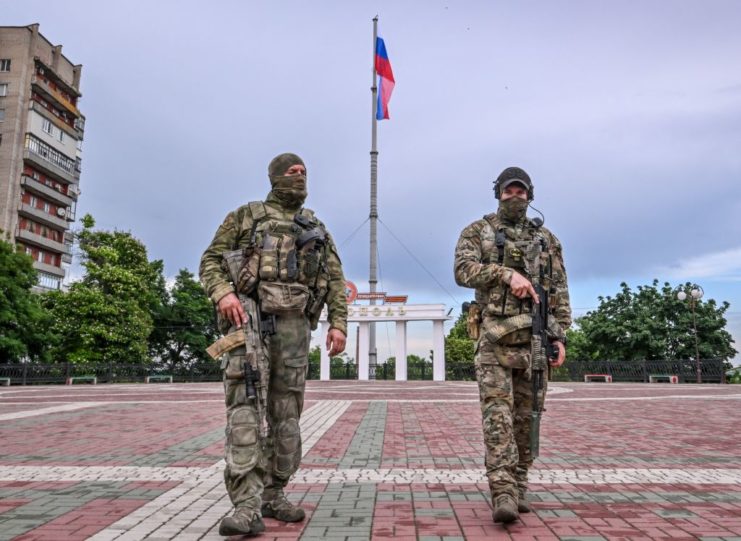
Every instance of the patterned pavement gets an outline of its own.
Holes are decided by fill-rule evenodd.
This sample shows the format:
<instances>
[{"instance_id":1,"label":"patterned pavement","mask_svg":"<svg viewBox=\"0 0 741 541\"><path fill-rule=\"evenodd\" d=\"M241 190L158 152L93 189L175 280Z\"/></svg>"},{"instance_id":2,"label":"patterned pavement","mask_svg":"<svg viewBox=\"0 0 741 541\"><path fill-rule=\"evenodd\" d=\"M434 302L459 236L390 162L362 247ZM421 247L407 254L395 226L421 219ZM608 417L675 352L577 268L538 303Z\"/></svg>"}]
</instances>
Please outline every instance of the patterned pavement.
<instances>
[{"instance_id":1,"label":"patterned pavement","mask_svg":"<svg viewBox=\"0 0 741 541\"><path fill-rule=\"evenodd\" d=\"M530 478L534 511L508 527L493 524L483 468L483 448L476 386L467 382L311 382L301 423L304 443L303 464L290 487L289 498L307 508L307 520L290 526L266 518L267 531L257 539L289 541L323 539L347 540L388 539L413 540L609 540L692 539L741 541L741 438L738 427L741 386L644 384L552 383L544 417L540 459ZM0 387L0 540L216 540L219 519L231 510L222 479L224 408L221 384L161 384Z\"/></svg>"}]
</instances>

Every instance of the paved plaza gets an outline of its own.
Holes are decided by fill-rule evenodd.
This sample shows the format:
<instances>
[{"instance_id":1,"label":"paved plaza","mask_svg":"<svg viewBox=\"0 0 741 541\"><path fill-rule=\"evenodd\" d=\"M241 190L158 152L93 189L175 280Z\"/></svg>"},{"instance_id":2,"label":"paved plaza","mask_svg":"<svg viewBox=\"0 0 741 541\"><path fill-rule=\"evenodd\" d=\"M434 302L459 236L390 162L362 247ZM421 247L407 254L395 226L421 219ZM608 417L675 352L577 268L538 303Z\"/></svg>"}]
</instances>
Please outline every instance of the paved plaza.
<instances>
[{"instance_id":1,"label":"paved plaza","mask_svg":"<svg viewBox=\"0 0 741 541\"><path fill-rule=\"evenodd\" d=\"M307 509L306 521L288 525L266 518L267 531L257 539L273 540L318 539L482 540L723 539L741 540L741 386L595 383L553 383L544 417L540 460L530 479L534 512L507 526L492 524L487 485L483 476L483 445L476 385L469 382L314 382L308 382L307 401L301 424L304 442L302 466L290 487L289 498ZM224 405L220 383L0 387L0 540L216 540L219 520L231 510L223 484Z\"/></svg>"}]
</instances>

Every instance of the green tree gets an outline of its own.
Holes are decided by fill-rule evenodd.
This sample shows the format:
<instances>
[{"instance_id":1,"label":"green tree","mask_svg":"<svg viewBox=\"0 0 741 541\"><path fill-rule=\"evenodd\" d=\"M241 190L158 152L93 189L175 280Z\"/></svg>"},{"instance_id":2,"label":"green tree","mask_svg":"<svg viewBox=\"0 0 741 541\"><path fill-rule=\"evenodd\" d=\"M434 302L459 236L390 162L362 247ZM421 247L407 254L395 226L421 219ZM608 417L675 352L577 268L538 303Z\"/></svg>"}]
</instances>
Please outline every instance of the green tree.
<instances>
[{"instance_id":1,"label":"green tree","mask_svg":"<svg viewBox=\"0 0 741 541\"><path fill-rule=\"evenodd\" d=\"M180 269L170 293L163 287L162 291L156 288L157 303L153 312L153 330L149 338L149 352L151 357L165 364L170 369L199 362L209 362L210 358L204 350L218 337L214 316L213 305L192 273L185 269Z\"/></svg>"},{"instance_id":2,"label":"green tree","mask_svg":"<svg viewBox=\"0 0 741 541\"><path fill-rule=\"evenodd\" d=\"M688 302L677 300L676 289L666 282L660 287L657 279L651 285L639 286L634 291L625 283L621 283L621 289L615 296L599 297L599 308L577 319L578 329L575 336L580 341L583 333L583 342L577 341L580 357L592 359L636 360L643 359L695 359L695 344L693 328L693 316ZM718 303L712 299L698 301L695 308L700 358L730 359L738 352L732 347L733 339L725 328L727 324L725 314L730 306L728 302ZM688 282L683 288L695 287ZM574 359L573 348L568 355Z\"/></svg>"},{"instance_id":3,"label":"green tree","mask_svg":"<svg viewBox=\"0 0 741 541\"><path fill-rule=\"evenodd\" d=\"M473 362L475 350L475 341L468 337L466 315L462 313L459 317L446 338L445 343L446 377L449 380L474 379Z\"/></svg>"},{"instance_id":4,"label":"green tree","mask_svg":"<svg viewBox=\"0 0 741 541\"><path fill-rule=\"evenodd\" d=\"M161 300L164 283L161 261L150 262L144 245L129 232L93 230L94 220L88 214L82 220L83 228L76 236L82 255L86 272L83 279L71 285L68 292L55 291L45 295L43 303L52 316L52 328L59 337L59 342L53 350L54 359L78 363L111 362L144 363L148 361L147 340L152 331L153 314Z\"/></svg>"},{"instance_id":5,"label":"green tree","mask_svg":"<svg viewBox=\"0 0 741 541\"><path fill-rule=\"evenodd\" d=\"M309 368L307 377L311 377L318 380L320 376L321 354L320 346L316 345L310 349L308 357Z\"/></svg>"},{"instance_id":6,"label":"green tree","mask_svg":"<svg viewBox=\"0 0 741 541\"><path fill-rule=\"evenodd\" d=\"M32 288L37 282L37 274L33 267L32 257L19 252L13 245L0 239L0 363L18 362L23 359L44 360L48 355L48 347L54 338L48 327L47 315L40 306L38 295L32 293Z\"/></svg>"}]
</instances>

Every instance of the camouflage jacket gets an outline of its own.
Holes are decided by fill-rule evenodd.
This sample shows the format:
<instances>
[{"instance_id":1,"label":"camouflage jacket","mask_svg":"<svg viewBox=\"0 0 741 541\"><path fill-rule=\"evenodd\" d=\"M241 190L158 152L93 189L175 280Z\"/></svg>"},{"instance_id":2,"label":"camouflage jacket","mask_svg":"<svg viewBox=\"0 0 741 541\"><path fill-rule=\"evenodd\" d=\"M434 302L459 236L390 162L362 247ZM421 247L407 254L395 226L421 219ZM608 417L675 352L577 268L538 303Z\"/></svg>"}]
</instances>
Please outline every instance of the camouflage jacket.
<instances>
[{"instance_id":1,"label":"camouflage jacket","mask_svg":"<svg viewBox=\"0 0 741 541\"><path fill-rule=\"evenodd\" d=\"M541 235L545 238L546 249L543 253L543 260L547 266L549 278L546 286L549 293L550 312L560 327L561 333L570 327L572 321L566 272L563 260L561 243L553 233L543 227L535 228L531 221L527 219L513 226L503 223L495 212L465 227L460 236L455 251L454 273L457 285L476 289L476 301L482 305L484 317L510 316L530 310L532 300L521 301L509 292L509 283L514 270L532 280L527 271L513 263L511 257L505 257L500 265L500 251L496 244L497 231L505 232L507 242L533 238L537 235Z\"/></svg>"},{"instance_id":2,"label":"camouflage jacket","mask_svg":"<svg viewBox=\"0 0 741 541\"><path fill-rule=\"evenodd\" d=\"M234 211L229 213L218 229L212 241L201 258L199 272L201 282L209 297L215 304L228 293L235 292L226 272L222 266L222 254L248 244L253 222L249 205L244 205ZM325 249L326 265L329 274L328 291L326 302L328 309L328 319L331 326L347 334L347 309L345 289L345 281L337 248L328 231ZM264 203L272 213L277 213L281 220L292 221L296 211L285 210L278 201L271 193ZM326 227L319 223L326 231Z\"/></svg>"}]
</instances>

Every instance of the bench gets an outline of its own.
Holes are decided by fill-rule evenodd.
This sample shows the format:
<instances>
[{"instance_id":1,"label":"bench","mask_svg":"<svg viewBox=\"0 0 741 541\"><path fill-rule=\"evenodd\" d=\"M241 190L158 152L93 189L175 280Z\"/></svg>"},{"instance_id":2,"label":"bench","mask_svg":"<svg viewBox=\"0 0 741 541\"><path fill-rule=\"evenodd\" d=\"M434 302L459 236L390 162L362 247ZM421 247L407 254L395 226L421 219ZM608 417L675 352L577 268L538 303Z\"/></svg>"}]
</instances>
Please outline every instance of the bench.
<instances>
[{"instance_id":1,"label":"bench","mask_svg":"<svg viewBox=\"0 0 741 541\"><path fill-rule=\"evenodd\" d=\"M0 385L6 386L10 386L11 379L8 377L0 377Z\"/></svg>"},{"instance_id":2,"label":"bench","mask_svg":"<svg viewBox=\"0 0 741 541\"><path fill-rule=\"evenodd\" d=\"M679 384L679 379L677 375L669 374L653 374L649 376L649 383L659 383L664 382L672 384Z\"/></svg>"},{"instance_id":3,"label":"bench","mask_svg":"<svg viewBox=\"0 0 741 541\"><path fill-rule=\"evenodd\" d=\"M168 383L173 383L173 376L169 375L149 375L151 376L146 376L145 381L146 383L150 383L154 381L165 381Z\"/></svg>"},{"instance_id":4,"label":"bench","mask_svg":"<svg viewBox=\"0 0 741 541\"><path fill-rule=\"evenodd\" d=\"M73 376L67 378L66 383L67 385L71 385L76 381L88 381L92 383L93 385L97 384L97 377L95 376Z\"/></svg>"},{"instance_id":5,"label":"bench","mask_svg":"<svg viewBox=\"0 0 741 541\"><path fill-rule=\"evenodd\" d=\"M602 381L606 383L612 383L612 375L608 374L585 374L584 377L584 382L589 382L594 381L595 378L601 378Z\"/></svg>"}]
</instances>

